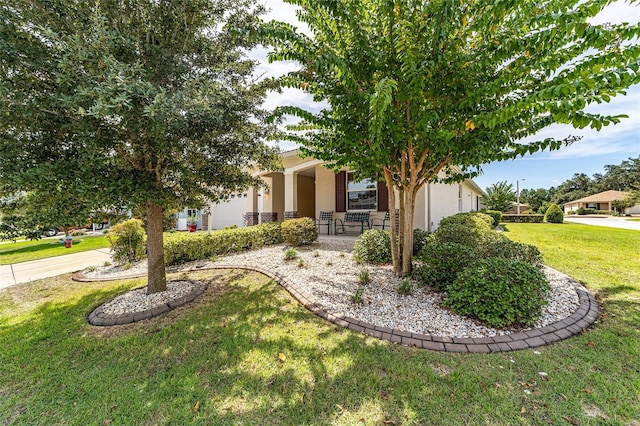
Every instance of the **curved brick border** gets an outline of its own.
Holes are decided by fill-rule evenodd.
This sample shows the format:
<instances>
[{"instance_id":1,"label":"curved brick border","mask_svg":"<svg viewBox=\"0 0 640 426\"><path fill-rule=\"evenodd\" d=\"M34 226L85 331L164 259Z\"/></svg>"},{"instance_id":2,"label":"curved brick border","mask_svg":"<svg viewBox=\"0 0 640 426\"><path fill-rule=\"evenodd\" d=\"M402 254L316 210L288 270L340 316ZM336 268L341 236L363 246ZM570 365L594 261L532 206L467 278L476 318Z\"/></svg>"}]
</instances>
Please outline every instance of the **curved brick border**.
<instances>
[{"instance_id":1,"label":"curved brick border","mask_svg":"<svg viewBox=\"0 0 640 426\"><path fill-rule=\"evenodd\" d=\"M169 311L177 307L193 301L206 290L206 285L198 281L191 281L194 286L193 290L184 296L170 301L165 304L143 311L130 314L112 315L106 314L103 310L104 303L98 307L89 315L88 320L90 324L97 326L107 326L127 324L151 318Z\"/></svg>"},{"instance_id":2,"label":"curved brick border","mask_svg":"<svg viewBox=\"0 0 640 426\"><path fill-rule=\"evenodd\" d=\"M579 298L579 308L569 317L541 328L502 336L478 338L455 338L426 335L373 325L344 315L327 311L311 296L300 289L281 275L259 267L254 267L231 265L216 265L206 269L242 269L261 273L275 280L311 312L335 324L376 338L388 340L394 343L437 351L465 353L478 353L503 352L538 347L569 338L584 331L594 323L598 316L598 304L594 296L583 288L575 288Z\"/></svg>"},{"instance_id":3,"label":"curved brick border","mask_svg":"<svg viewBox=\"0 0 640 426\"><path fill-rule=\"evenodd\" d=\"M470 338L442 337L409 332L374 325L346 316L323 309L317 301L283 276L263 268L237 265L221 265L198 267L189 270L224 269L239 269L257 272L272 278L288 291L291 295L310 311L320 317L332 323L376 338L388 340L394 343L437 351L465 353L478 353L503 352L538 347L569 338L584 331L596 321L599 307L595 297L583 287L577 285L576 289L579 299L579 305L576 311L569 317L541 328L494 337ZM123 324L149 318L172 309L166 305L157 309L164 309L146 317L140 317L150 311L134 314L131 321L123 322L103 319L103 324L92 323L92 314L96 318L105 318L95 315L99 308L88 317L91 323L97 325L106 325ZM76 272L73 278L79 281L93 281ZM172 307L188 302L186 301Z\"/></svg>"}]
</instances>

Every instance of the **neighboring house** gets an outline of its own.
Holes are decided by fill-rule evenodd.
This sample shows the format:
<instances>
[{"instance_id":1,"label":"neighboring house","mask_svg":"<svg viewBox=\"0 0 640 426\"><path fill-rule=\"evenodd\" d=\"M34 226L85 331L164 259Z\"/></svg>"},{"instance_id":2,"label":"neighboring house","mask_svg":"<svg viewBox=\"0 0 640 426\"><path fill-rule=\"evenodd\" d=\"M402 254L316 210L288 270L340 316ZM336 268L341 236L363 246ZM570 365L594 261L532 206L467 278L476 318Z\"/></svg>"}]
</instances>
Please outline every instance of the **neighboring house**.
<instances>
[{"instance_id":1,"label":"neighboring house","mask_svg":"<svg viewBox=\"0 0 640 426\"><path fill-rule=\"evenodd\" d=\"M289 218L300 217L318 218L321 211L333 212L333 219L344 218L345 212L370 212L370 218L383 219L389 207L387 189L384 183L367 180L356 182L349 170L342 170L337 174L325 167L323 161L312 158L301 158L298 150L282 153L283 171L274 172L264 171L257 171L252 174L260 177L268 184L266 189L251 189L224 202L217 203L210 205L209 229L218 229L234 225L241 226L273 221L281 221ZM425 185L417 194L414 222L414 227L431 231L436 229L441 219L455 213L479 210L482 191L471 179L458 184L448 184L434 183ZM326 233L326 227L320 231Z\"/></svg>"},{"instance_id":2,"label":"neighboring house","mask_svg":"<svg viewBox=\"0 0 640 426\"><path fill-rule=\"evenodd\" d=\"M611 203L617 200L623 200L630 194L627 192L613 190L609 190L563 204L565 213L576 211L580 208L608 211L612 211L613 209ZM640 204L624 210L626 214L640 214Z\"/></svg>"},{"instance_id":3,"label":"neighboring house","mask_svg":"<svg viewBox=\"0 0 640 426\"><path fill-rule=\"evenodd\" d=\"M189 228L187 226L189 217L195 217L197 220L197 230L208 230L209 219L207 214L200 211L200 210L190 208L186 208L176 214L176 229L181 231L185 231Z\"/></svg>"},{"instance_id":4,"label":"neighboring house","mask_svg":"<svg viewBox=\"0 0 640 426\"><path fill-rule=\"evenodd\" d=\"M518 214L518 203L514 201L511 206L511 208L507 211L503 213L505 214ZM529 209L528 205L524 203L520 203L519 206L519 212L520 214L524 212Z\"/></svg>"}]
</instances>

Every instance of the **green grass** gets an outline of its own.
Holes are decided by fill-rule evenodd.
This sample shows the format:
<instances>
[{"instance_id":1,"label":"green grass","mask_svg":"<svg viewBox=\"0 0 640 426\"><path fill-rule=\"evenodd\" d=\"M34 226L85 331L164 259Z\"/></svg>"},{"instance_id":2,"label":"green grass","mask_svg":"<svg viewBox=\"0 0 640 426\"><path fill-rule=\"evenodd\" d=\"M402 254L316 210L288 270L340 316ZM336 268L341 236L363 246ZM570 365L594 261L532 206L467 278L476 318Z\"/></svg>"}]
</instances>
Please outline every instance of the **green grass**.
<instances>
[{"instance_id":1,"label":"green grass","mask_svg":"<svg viewBox=\"0 0 640 426\"><path fill-rule=\"evenodd\" d=\"M0 244L0 264L5 265L46 258L109 247L110 245L106 236L77 236L73 238L73 245L69 248L65 248L64 244L60 243L59 238L46 239L30 241L12 242Z\"/></svg>"},{"instance_id":2,"label":"green grass","mask_svg":"<svg viewBox=\"0 0 640 426\"><path fill-rule=\"evenodd\" d=\"M522 241L537 241L549 264L581 279L604 300L605 314L594 329L565 341L533 350L493 354L445 354L398 346L332 325L306 311L278 285L259 274L234 271L199 271L189 276L208 281L208 291L196 302L159 317L132 325L102 328L88 326L86 318L93 308L130 288L144 284L142 279L88 284L71 282L68 274L0 290L0 423L21 425L56 424L100 425L179 424L226 425L361 425L404 424L445 425L632 424L640 417L640 293L640 270L631 258L637 255L639 232L576 225L509 224L509 237Z\"/></svg>"},{"instance_id":3,"label":"green grass","mask_svg":"<svg viewBox=\"0 0 640 426\"><path fill-rule=\"evenodd\" d=\"M626 219L627 221L640 222L640 218L632 218L630 219Z\"/></svg>"}]
</instances>

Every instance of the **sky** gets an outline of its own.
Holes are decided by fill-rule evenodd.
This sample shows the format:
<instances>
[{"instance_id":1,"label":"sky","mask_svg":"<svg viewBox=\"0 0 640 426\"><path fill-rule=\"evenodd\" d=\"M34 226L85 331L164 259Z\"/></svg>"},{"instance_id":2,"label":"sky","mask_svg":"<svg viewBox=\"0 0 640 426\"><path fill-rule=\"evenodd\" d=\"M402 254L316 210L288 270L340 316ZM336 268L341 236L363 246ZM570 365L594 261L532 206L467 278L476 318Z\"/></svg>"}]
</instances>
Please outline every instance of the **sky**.
<instances>
[{"instance_id":1,"label":"sky","mask_svg":"<svg viewBox=\"0 0 640 426\"><path fill-rule=\"evenodd\" d=\"M563 139L570 135L583 137L580 141L556 151L545 151L508 161L490 163L482 167L483 174L473 179L482 189L501 181L506 181L522 189L549 188L560 184L577 173L584 173L590 176L596 173L604 173L604 166L610 164L616 165L629 158L640 156L640 84L627 89L627 95L614 97L609 104L592 105L587 108L588 112L616 115L625 114L629 116L619 124L601 128L600 132L589 129L577 129L564 125L554 125L539 132L535 139L539 140L548 137ZM314 103L311 96L295 89L286 89L280 94L270 94L265 104L266 108L271 109L283 105L293 105L316 112L324 105ZM640 23L640 5L633 6L621 1L612 5L592 22L598 23L611 22L616 23L621 22ZM299 68L299 64L289 61L267 63L267 49L256 49L249 54L259 62L258 73L265 76L279 76ZM268 20L277 20L291 23L302 31L308 32L306 25L297 21L294 7L279 0L261 0L271 10L263 19ZM282 142L278 144L283 151L297 147L289 142Z\"/></svg>"}]
</instances>

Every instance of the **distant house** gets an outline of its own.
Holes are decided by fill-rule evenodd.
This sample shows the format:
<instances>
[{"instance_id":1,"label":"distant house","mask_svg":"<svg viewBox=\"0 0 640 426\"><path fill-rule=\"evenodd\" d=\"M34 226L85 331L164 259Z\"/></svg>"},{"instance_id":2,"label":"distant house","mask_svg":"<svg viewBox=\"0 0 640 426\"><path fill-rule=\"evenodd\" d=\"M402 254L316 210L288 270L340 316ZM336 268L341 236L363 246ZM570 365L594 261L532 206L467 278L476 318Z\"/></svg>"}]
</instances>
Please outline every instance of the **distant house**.
<instances>
[{"instance_id":1,"label":"distant house","mask_svg":"<svg viewBox=\"0 0 640 426\"><path fill-rule=\"evenodd\" d=\"M352 172L345 168L337 173L326 167L323 161L309 157L301 157L299 149L282 153L282 171L271 171L255 170L252 175L261 177L267 184L267 189L251 188L245 192L236 194L228 200L213 204L209 207L208 229L220 229L231 225L243 226L272 221L282 221L290 218L301 217L320 218L320 212L332 212L332 219L343 219L347 212L365 212L378 223L382 222L389 207L387 189L383 182L376 182L370 179L356 181ZM434 231L442 218L460 212L479 210L482 191L473 180L466 180L458 184L433 183L425 185L417 194L415 209L414 227ZM325 233L328 228L322 228L320 232Z\"/></svg>"},{"instance_id":2,"label":"distant house","mask_svg":"<svg viewBox=\"0 0 640 426\"><path fill-rule=\"evenodd\" d=\"M627 192L613 190L609 190L573 201L568 202L563 205L565 213L576 211L581 208L608 211L613 211L612 201L623 200L630 194ZM637 205L625 210L624 214L640 214L640 204Z\"/></svg>"}]
</instances>

